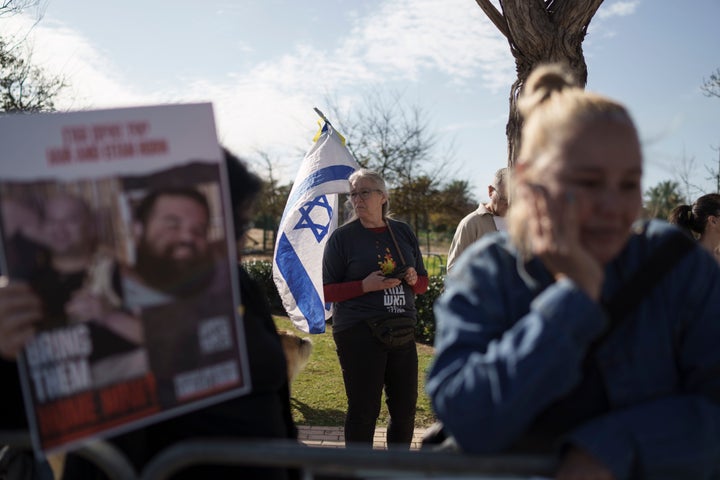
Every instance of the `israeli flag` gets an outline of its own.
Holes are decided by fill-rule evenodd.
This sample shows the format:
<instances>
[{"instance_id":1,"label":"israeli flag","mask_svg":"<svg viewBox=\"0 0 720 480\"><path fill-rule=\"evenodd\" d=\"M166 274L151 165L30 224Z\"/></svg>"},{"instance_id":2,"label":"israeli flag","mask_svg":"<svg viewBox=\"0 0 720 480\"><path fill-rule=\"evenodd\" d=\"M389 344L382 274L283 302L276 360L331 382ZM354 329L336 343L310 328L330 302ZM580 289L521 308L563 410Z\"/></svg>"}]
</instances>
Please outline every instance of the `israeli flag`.
<instances>
[{"instance_id":1,"label":"israeli flag","mask_svg":"<svg viewBox=\"0 0 720 480\"><path fill-rule=\"evenodd\" d=\"M345 140L326 120L312 147L304 157L289 196L278 230L273 263L273 277L285 309L293 323L299 330L309 333L324 333L326 320L330 315L330 305L324 302L322 275L322 261L325 244L337 225L338 194L349 192L348 178L359 166L345 145Z\"/></svg>"}]
</instances>

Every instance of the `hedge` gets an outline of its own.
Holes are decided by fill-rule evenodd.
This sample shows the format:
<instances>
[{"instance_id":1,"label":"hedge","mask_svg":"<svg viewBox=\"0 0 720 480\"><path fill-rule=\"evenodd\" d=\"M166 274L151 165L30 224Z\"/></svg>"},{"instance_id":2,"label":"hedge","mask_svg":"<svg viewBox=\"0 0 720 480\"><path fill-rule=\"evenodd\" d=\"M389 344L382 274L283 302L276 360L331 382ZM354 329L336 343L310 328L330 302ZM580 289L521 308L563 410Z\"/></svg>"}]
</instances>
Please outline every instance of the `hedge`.
<instances>
[{"instance_id":1,"label":"hedge","mask_svg":"<svg viewBox=\"0 0 720 480\"><path fill-rule=\"evenodd\" d=\"M435 319L433 309L433 305L438 296L442 293L444 286L444 275L439 275L429 276L429 283L427 292L416 297L417 318L416 337L419 342L431 345L434 341L435 329ZM265 260L255 260L243 262L243 266L248 273L263 289L270 303L273 313L277 315L287 315L281 301L272 277L272 262Z\"/></svg>"}]
</instances>

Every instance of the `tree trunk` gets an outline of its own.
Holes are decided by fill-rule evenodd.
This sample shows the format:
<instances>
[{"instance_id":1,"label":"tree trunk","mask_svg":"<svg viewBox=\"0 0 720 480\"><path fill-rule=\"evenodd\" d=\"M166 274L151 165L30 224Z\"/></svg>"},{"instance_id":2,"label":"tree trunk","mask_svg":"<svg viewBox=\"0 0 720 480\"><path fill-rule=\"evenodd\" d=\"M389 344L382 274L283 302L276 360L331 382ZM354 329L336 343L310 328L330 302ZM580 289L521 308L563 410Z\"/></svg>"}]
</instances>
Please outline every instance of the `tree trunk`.
<instances>
[{"instance_id":1,"label":"tree trunk","mask_svg":"<svg viewBox=\"0 0 720 480\"><path fill-rule=\"evenodd\" d=\"M499 12L489 0L475 0L479 6L507 39L516 64L517 78L510 90L508 122L506 128L508 147L508 166L512 167L516 161L519 150L522 119L517 109L517 99L528 76L534 67L542 63L561 62L568 65L582 86L587 82L587 71L582 46L590 21L604 0L499 0L502 12Z\"/></svg>"}]
</instances>

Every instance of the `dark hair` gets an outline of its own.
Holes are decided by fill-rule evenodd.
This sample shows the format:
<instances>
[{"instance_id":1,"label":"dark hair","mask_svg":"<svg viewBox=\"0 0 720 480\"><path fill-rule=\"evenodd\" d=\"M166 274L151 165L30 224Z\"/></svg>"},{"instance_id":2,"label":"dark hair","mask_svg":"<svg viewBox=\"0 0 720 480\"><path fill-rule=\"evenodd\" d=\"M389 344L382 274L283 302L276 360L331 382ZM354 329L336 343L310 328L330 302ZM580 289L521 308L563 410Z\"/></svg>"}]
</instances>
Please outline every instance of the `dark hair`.
<instances>
[{"instance_id":1,"label":"dark hair","mask_svg":"<svg viewBox=\"0 0 720 480\"><path fill-rule=\"evenodd\" d=\"M249 170L243 161L238 157L233 154L227 149L223 147L223 152L228 176L228 180L231 198L235 239L238 240L243 236L250 220L249 215L255 200L262 189L262 182L260 178Z\"/></svg>"},{"instance_id":2,"label":"dark hair","mask_svg":"<svg viewBox=\"0 0 720 480\"><path fill-rule=\"evenodd\" d=\"M165 196L179 196L187 198L196 202L204 209L208 218L210 217L210 210L208 202L205 196L197 190L191 187L172 186L174 187L163 187L152 190L149 194L144 197L135 209L135 220L140 222L145 226L155 204L160 197Z\"/></svg>"},{"instance_id":3,"label":"dark hair","mask_svg":"<svg viewBox=\"0 0 720 480\"><path fill-rule=\"evenodd\" d=\"M701 196L691 205L680 205L674 208L670 213L668 217L668 221L692 232L702 235L706 227L708 216L720 216L720 194L713 193Z\"/></svg>"}]
</instances>

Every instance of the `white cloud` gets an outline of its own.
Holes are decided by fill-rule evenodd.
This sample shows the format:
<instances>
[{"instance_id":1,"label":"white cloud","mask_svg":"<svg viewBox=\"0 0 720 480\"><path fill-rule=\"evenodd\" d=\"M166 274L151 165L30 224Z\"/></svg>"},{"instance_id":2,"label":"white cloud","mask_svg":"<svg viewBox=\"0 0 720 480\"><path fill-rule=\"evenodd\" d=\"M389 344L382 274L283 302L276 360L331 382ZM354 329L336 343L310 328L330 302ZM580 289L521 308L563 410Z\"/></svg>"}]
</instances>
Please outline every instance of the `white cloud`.
<instances>
[{"instance_id":1,"label":"white cloud","mask_svg":"<svg viewBox=\"0 0 720 480\"><path fill-rule=\"evenodd\" d=\"M325 43L321 37L312 44L290 46L287 53L279 58L269 59L241 72L227 72L224 76L177 82L177 87L155 92L124 74L122 66L69 26L45 18L31 30L32 20L21 15L2 21L5 31L10 20L19 31L28 32L34 44L35 60L49 72L64 75L72 86L56 104L61 109L99 108L156 103L194 101L210 101L214 103L220 139L241 155L250 156L257 149L297 154L298 148L309 147L317 117L311 108L331 94L344 105L364 90L387 86L392 82L418 82L426 72L446 76L448 83L482 85L492 91L504 90L514 79L513 61L506 41L476 5L466 0L385 0L367 16L351 15L353 27L345 37ZM169 50L168 55L183 55ZM246 51L259 49L248 45Z\"/></svg>"},{"instance_id":2,"label":"white cloud","mask_svg":"<svg viewBox=\"0 0 720 480\"><path fill-rule=\"evenodd\" d=\"M626 16L634 14L640 4L640 0L623 0L608 4L603 4L599 9L596 14L599 19L604 20L612 17L621 16Z\"/></svg>"},{"instance_id":3,"label":"white cloud","mask_svg":"<svg viewBox=\"0 0 720 480\"><path fill-rule=\"evenodd\" d=\"M594 37L598 38L607 39L615 37L617 34L613 27L613 22L609 20L619 17L623 17L633 15L637 10L641 2L640 0L622 0L612 3L603 3L595 14L594 18L589 27L590 37Z\"/></svg>"},{"instance_id":4,"label":"white cloud","mask_svg":"<svg viewBox=\"0 0 720 480\"><path fill-rule=\"evenodd\" d=\"M44 20L38 23L33 19L21 14L2 20L4 30L9 33L16 39L24 39L32 52L32 62L50 74L63 77L69 85L63 92L56 102L56 107L61 110L86 108L90 107L117 106L146 103L152 100L150 96L134 90L130 81L124 78L110 59L90 43L89 39L82 37L70 28L57 22Z\"/></svg>"},{"instance_id":5,"label":"white cloud","mask_svg":"<svg viewBox=\"0 0 720 480\"><path fill-rule=\"evenodd\" d=\"M482 72L482 79L488 88L506 87L508 78L512 75L512 61L507 43L478 7L463 0L448 0L441 2L430 0L397 0L386 2L375 14L358 24L343 47L351 56L393 78L416 80L422 71L435 70L457 81L467 80Z\"/></svg>"}]
</instances>

